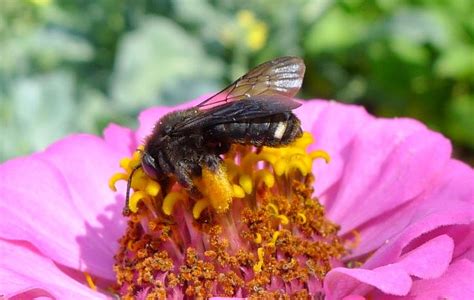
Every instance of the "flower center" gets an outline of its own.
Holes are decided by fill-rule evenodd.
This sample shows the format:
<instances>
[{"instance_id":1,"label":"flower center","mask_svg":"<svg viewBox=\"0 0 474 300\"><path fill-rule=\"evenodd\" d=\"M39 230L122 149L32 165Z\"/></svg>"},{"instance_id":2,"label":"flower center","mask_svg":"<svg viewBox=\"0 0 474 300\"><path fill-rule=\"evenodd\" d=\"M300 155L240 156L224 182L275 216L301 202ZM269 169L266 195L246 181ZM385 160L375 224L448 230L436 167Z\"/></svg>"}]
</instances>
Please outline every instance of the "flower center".
<instances>
[{"instance_id":1,"label":"flower center","mask_svg":"<svg viewBox=\"0 0 474 300\"><path fill-rule=\"evenodd\" d=\"M322 279L329 270L339 264L339 260L345 252L342 241L337 235L339 227L326 219L324 208L313 195L312 161L321 157L329 163L329 155L323 151L307 152L307 148L312 142L312 136L306 132L302 137L289 146L277 148L264 147L256 149L250 146L234 145L228 153L223 156L223 167L217 172L203 168L201 177L194 179L203 195L202 199L193 199L188 192L175 183L168 194L139 168L130 183L134 191L129 202L130 215L127 230L121 240L114 267L121 296L134 298L139 295L160 298L189 296L193 297L230 296L244 297L309 296L322 291ZM125 173L115 174L110 181L110 188L115 189L115 181L128 179L132 170L140 164L141 153L139 149L131 158L125 158L120 163Z\"/></svg>"}]
</instances>

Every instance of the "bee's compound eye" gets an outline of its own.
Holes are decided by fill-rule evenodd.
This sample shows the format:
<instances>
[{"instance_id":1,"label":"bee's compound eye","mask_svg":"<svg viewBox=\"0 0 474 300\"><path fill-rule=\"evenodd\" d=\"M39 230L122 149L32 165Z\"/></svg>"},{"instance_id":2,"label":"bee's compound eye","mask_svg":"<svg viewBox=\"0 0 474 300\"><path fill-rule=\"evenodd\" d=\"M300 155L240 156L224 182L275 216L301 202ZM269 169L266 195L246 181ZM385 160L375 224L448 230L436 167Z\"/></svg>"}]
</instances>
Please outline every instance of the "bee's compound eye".
<instances>
[{"instance_id":1,"label":"bee's compound eye","mask_svg":"<svg viewBox=\"0 0 474 300\"><path fill-rule=\"evenodd\" d=\"M157 168L155 161L153 157L146 153L144 153L141 161L142 167L144 171L148 176L154 178L152 179L157 179L158 175Z\"/></svg>"}]
</instances>

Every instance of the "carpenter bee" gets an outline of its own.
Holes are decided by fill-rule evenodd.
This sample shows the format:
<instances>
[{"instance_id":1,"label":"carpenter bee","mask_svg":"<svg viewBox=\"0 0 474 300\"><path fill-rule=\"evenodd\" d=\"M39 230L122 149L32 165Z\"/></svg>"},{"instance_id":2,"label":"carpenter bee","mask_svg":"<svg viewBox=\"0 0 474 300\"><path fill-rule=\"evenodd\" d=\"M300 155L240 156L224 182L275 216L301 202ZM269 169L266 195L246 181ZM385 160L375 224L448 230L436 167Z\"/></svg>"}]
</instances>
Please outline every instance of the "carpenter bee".
<instances>
[{"instance_id":1,"label":"carpenter bee","mask_svg":"<svg viewBox=\"0 0 474 300\"><path fill-rule=\"evenodd\" d=\"M299 91L302 84L305 68L303 60L297 57L280 57L259 65L221 91L194 107L179 111L172 112L162 117L156 124L151 134L147 137L141 159L141 164L132 171L128 183L124 214L128 214L128 203L133 173L140 167L149 176L160 182L165 191L171 180L175 180L190 192L193 197L200 197L201 193L193 179L200 178L205 170L222 175L222 159L220 155L228 152L232 144L252 145L256 147L266 146L275 147L287 145L303 134L299 120L291 111L302 105L291 98ZM228 208L224 206L214 208L219 212L223 212Z\"/></svg>"}]
</instances>

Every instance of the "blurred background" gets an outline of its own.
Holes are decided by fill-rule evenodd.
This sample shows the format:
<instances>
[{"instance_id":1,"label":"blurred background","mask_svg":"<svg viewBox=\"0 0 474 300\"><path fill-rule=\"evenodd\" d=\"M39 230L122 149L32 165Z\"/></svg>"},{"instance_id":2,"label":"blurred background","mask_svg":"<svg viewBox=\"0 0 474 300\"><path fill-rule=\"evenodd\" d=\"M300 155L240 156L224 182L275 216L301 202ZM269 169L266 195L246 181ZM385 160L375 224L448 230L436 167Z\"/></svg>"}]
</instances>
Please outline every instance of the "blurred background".
<instances>
[{"instance_id":1,"label":"blurred background","mask_svg":"<svg viewBox=\"0 0 474 300\"><path fill-rule=\"evenodd\" d=\"M303 57L307 65L306 79L300 96L304 98L325 98L364 105L370 112L379 116L407 116L416 118L450 138L455 145L455 156L474 165L474 5L472 0L349 0L343 1L313 0L278 1L134 0L0 0L0 161L40 149L71 132L87 132L99 134L110 121L134 128L138 112L146 107L180 103L223 87L257 64L278 56L295 55Z\"/></svg>"}]
</instances>

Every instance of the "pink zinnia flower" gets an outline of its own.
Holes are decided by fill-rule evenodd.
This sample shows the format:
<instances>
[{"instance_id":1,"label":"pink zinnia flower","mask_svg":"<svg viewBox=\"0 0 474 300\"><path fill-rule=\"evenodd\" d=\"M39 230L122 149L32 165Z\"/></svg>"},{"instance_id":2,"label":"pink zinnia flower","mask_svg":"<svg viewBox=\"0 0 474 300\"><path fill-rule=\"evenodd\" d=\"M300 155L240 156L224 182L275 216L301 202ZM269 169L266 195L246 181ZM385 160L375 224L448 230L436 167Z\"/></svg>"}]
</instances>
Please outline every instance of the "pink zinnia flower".
<instances>
[{"instance_id":1,"label":"pink zinnia flower","mask_svg":"<svg viewBox=\"0 0 474 300\"><path fill-rule=\"evenodd\" d=\"M294 112L301 118L304 130L310 132L314 140L307 150L325 149L332 161L314 160L312 171L315 177L313 199L307 198L313 186L307 186L312 175L291 177L299 182L295 185L280 180L292 194L296 185L301 199L318 208L319 218L317 227L313 214L267 203L259 213L261 223L268 219L268 212L276 219L269 224L268 235L255 236L253 243L242 236L251 232L249 224L237 219L247 202L235 200L230 211L232 217L221 223L222 237L227 238L231 248L218 248L232 254L241 249L249 253L247 264L237 265L241 272L230 284L229 278L219 277L228 289L216 282L205 285L218 296L242 297L267 292L273 295L323 295L328 299L396 298L400 297L428 299L474 299L472 284L474 280L474 172L472 168L451 158L451 145L446 138L412 119L382 119L371 116L360 107L319 100L308 101ZM205 281L202 271L212 269L219 276L212 259L219 255L210 251L209 237L194 226L202 211L193 216L182 204L167 208L180 218L178 224L170 224L172 233L184 235L186 229L189 236L178 241L172 236L162 244L155 242L158 234L146 232L157 223L151 214L139 214L128 221L121 214L124 202L125 182L118 183L116 194L109 189L109 178L120 171L119 160L132 154L160 116L174 109L170 108L155 108L144 111L140 116L140 128L135 132L112 124L105 130L103 138L83 134L70 136L52 145L42 152L8 161L0 166L0 295L19 299L39 297L86 299L109 298L115 294L130 295L130 290L138 298L165 295L179 297L188 294L198 295L203 290L189 289L192 284L183 285L184 271ZM318 252L301 254L303 250L280 244L282 240L321 246ZM252 282L258 274L273 274L269 281ZM299 270L303 276L295 279L295 275L281 270ZM189 270L189 263L209 267ZM296 257L286 257L283 252L294 251ZM232 268L228 266L219 274L227 274ZM271 267L281 267L278 272L272 273ZM280 195L265 194L261 199ZM250 209L247 220L255 217ZM146 237L150 243L137 243ZM304 224L312 224L310 228L303 230ZM139 208L145 211L147 207L141 204ZM315 157L325 156L320 151ZM284 266L276 263L286 260Z\"/></svg>"}]
</instances>

